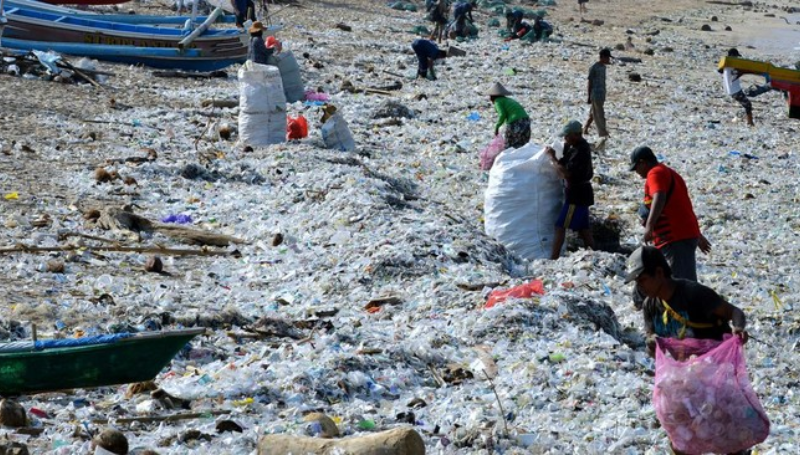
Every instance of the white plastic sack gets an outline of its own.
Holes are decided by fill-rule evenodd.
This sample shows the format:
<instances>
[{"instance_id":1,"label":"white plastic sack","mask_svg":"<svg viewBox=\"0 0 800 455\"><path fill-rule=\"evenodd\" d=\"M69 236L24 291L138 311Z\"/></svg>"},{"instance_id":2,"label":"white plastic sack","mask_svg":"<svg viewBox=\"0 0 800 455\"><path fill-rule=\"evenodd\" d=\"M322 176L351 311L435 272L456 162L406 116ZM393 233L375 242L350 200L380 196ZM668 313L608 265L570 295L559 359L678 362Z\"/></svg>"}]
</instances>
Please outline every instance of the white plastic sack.
<instances>
[{"instance_id":1,"label":"white plastic sack","mask_svg":"<svg viewBox=\"0 0 800 455\"><path fill-rule=\"evenodd\" d=\"M284 50L278 54L271 56L270 63L278 67L282 79L284 94L288 103L304 100L305 92L301 76L299 64L291 51Z\"/></svg>"},{"instance_id":2,"label":"white plastic sack","mask_svg":"<svg viewBox=\"0 0 800 455\"><path fill-rule=\"evenodd\" d=\"M355 149L355 143L346 121L340 113L336 113L327 120L323 125L321 129L322 138L327 148L343 151L351 151Z\"/></svg>"},{"instance_id":3,"label":"white plastic sack","mask_svg":"<svg viewBox=\"0 0 800 455\"><path fill-rule=\"evenodd\" d=\"M488 186L485 194L484 215L486 232L501 243L512 252L528 260L550 258L554 231L554 226L563 203L563 189L562 182L542 146L530 143L518 149L508 149L498 156L490 172Z\"/></svg>"},{"instance_id":4,"label":"white plastic sack","mask_svg":"<svg viewBox=\"0 0 800 455\"><path fill-rule=\"evenodd\" d=\"M240 92L239 131L241 142L251 145L266 145L285 142L286 130L286 102L279 70L272 66L258 64L248 61L240 69L238 75Z\"/></svg>"}]
</instances>

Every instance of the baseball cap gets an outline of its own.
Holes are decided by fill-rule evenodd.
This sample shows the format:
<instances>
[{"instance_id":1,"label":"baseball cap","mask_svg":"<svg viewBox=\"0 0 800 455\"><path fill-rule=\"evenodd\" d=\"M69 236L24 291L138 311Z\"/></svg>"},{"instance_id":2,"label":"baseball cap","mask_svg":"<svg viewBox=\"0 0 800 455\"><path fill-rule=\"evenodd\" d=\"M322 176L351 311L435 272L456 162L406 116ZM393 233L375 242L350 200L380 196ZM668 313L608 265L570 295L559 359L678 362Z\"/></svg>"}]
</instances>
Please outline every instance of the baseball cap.
<instances>
[{"instance_id":1,"label":"baseball cap","mask_svg":"<svg viewBox=\"0 0 800 455\"><path fill-rule=\"evenodd\" d=\"M653 151L649 147L645 146L640 146L635 148L631 154L630 163L630 171L635 170L636 166L640 160L657 161L657 159Z\"/></svg>"},{"instance_id":2,"label":"baseball cap","mask_svg":"<svg viewBox=\"0 0 800 455\"><path fill-rule=\"evenodd\" d=\"M580 133L582 132L583 128L580 122L576 120L572 120L565 124L558 136L563 137L569 134Z\"/></svg>"},{"instance_id":3,"label":"baseball cap","mask_svg":"<svg viewBox=\"0 0 800 455\"><path fill-rule=\"evenodd\" d=\"M634 281L646 270L653 270L657 267L668 267L668 263L660 250L652 246L639 246L630 256L627 261L627 273L625 277L625 284Z\"/></svg>"},{"instance_id":4,"label":"baseball cap","mask_svg":"<svg viewBox=\"0 0 800 455\"><path fill-rule=\"evenodd\" d=\"M606 57L613 58L613 57L609 48L604 48L600 50L599 56L602 57Z\"/></svg>"}]
</instances>

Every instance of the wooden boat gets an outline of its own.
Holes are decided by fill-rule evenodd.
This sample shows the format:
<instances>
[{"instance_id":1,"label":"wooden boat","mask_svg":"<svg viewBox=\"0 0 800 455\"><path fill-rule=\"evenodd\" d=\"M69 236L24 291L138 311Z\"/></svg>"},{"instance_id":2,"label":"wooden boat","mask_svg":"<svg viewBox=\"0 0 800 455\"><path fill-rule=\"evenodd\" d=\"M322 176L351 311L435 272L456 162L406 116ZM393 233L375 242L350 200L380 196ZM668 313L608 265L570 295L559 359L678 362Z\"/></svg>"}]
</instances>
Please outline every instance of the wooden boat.
<instances>
[{"instance_id":1,"label":"wooden boat","mask_svg":"<svg viewBox=\"0 0 800 455\"><path fill-rule=\"evenodd\" d=\"M3 36L19 40L44 41L61 44L65 43L139 47L144 48L179 48L198 49L199 57L224 60L245 61L248 47L248 35L235 29L215 30L205 30L189 44L185 46L181 44L193 31L173 28L125 24L75 17L68 15L16 7L5 10L8 22Z\"/></svg>"},{"instance_id":2,"label":"wooden boat","mask_svg":"<svg viewBox=\"0 0 800 455\"><path fill-rule=\"evenodd\" d=\"M131 0L42 0L42 1L53 4L71 4L87 6L108 5L112 5L125 3Z\"/></svg>"},{"instance_id":3,"label":"wooden boat","mask_svg":"<svg viewBox=\"0 0 800 455\"><path fill-rule=\"evenodd\" d=\"M0 394L4 396L70 389L96 387L152 380L190 340L203 332L203 328L165 332L148 332L132 334L118 334L84 338L5 343L0 344Z\"/></svg>"},{"instance_id":4,"label":"wooden boat","mask_svg":"<svg viewBox=\"0 0 800 455\"><path fill-rule=\"evenodd\" d=\"M30 51L34 50L43 51L51 51L61 54L87 57L110 62L135 65L139 64L153 68L164 69L176 69L186 71L209 72L223 69L231 65L244 62L246 58L240 57L229 58L209 57L203 57L198 49L181 50L176 48L156 48L91 44L45 42L0 38L0 47L15 50Z\"/></svg>"},{"instance_id":5,"label":"wooden boat","mask_svg":"<svg viewBox=\"0 0 800 455\"><path fill-rule=\"evenodd\" d=\"M128 14L110 14L73 9L33 0L5 0L6 9L16 7L33 10L46 11L54 14L67 15L78 18L130 24L149 25L166 25L183 26L187 21L191 21L191 16L172 16L150 15ZM235 23L235 16L228 14L219 17L216 22L219 23ZM199 23L204 22L208 16L197 16L194 22Z\"/></svg>"},{"instance_id":6,"label":"wooden boat","mask_svg":"<svg viewBox=\"0 0 800 455\"><path fill-rule=\"evenodd\" d=\"M758 61L726 56L722 57L718 65L718 69L729 68L733 68L743 73L747 73L760 75L764 77L772 88L786 92L787 96L788 116L794 119L800 119L800 70L775 66L769 62Z\"/></svg>"},{"instance_id":7,"label":"wooden boat","mask_svg":"<svg viewBox=\"0 0 800 455\"><path fill-rule=\"evenodd\" d=\"M53 4L71 4L88 6L107 5L112 5L125 3L131 0L42 0L45 2Z\"/></svg>"}]
</instances>

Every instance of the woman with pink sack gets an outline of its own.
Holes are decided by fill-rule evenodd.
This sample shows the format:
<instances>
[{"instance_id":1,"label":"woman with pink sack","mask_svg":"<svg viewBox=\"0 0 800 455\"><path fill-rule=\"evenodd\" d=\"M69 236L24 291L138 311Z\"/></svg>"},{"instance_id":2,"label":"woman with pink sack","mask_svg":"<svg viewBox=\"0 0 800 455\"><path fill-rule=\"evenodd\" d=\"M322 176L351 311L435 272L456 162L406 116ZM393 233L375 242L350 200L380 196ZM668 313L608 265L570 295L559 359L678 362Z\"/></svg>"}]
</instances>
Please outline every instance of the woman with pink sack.
<instances>
[{"instance_id":1,"label":"woman with pink sack","mask_svg":"<svg viewBox=\"0 0 800 455\"><path fill-rule=\"evenodd\" d=\"M523 107L515 100L509 97L512 93L499 83L495 83L487 93L497 112L499 117L494 130L494 135L497 136L501 126L506 125L505 136L505 147L510 148L519 148L525 145L530 141L531 131L531 124L529 116Z\"/></svg>"}]
</instances>

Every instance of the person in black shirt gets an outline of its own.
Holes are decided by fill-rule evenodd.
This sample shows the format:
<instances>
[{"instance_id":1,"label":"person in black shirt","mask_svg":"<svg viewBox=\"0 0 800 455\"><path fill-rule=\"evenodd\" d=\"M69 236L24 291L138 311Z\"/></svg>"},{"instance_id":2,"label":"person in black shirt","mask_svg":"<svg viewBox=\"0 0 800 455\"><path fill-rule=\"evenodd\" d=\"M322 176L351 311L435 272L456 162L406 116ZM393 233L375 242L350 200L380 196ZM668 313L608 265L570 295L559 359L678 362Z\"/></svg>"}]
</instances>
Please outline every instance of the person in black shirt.
<instances>
[{"instance_id":1,"label":"person in black shirt","mask_svg":"<svg viewBox=\"0 0 800 455\"><path fill-rule=\"evenodd\" d=\"M635 281L639 290L646 295L643 310L647 349L651 357L655 355L656 337L671 338L688 338L722 340L724 335L732 333L746 343L748 335L745 329L746 323L742 310L726 301L713 290L696 282L673 278L671 269L665 257L658 248L651 246L642 246L632 253L628 261L628 271L625 282ZM729 455L750 455L750 450L746 449ZM672 452L677 455L688 455L672 446Z\"/></svg>"},{"instance_id":2,"label":"person in black shirt","mask_svg":"<svg viewBox=\"0 0 800 455\"><path fill-rule=\"evenodd\" d=\"M744 343L747 339L746 324L744 313L737 307L727 302L712 289L693 281L673 278L669 264L660 250L652 246L643 246L634 251L628 261L628 272L625 283L635 281L639 290L646 296L643 306L643 315L648 351L654 355L655 337L676 338L690 338L722 340L725 333L732 333L741 337Z\"/></svg>"},{"instance_id":3,"label":"person in black shirt","mask_svg":"<svg viewBox=\"0 0 800 455\"><path fill-rule=\"evenodd\" d=\"M591 181L593 171L590 146L582 135L582 126L580 122L573 120L565 125L560 135L564 138L564 155L560 160L556 159L555 150L550 147L546 147L546 152L550 157L559 175L565 182L565 201L555 227L555 235L550 259L558 259L566 236L566 228L577 232L582 239L586 248L594 249L594 243L589 218L589 207L594 205L594 196Z\"/></svg>"}]
</instances>

